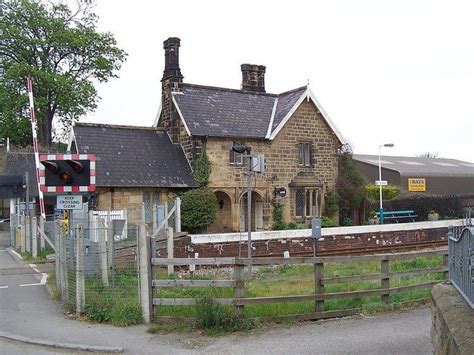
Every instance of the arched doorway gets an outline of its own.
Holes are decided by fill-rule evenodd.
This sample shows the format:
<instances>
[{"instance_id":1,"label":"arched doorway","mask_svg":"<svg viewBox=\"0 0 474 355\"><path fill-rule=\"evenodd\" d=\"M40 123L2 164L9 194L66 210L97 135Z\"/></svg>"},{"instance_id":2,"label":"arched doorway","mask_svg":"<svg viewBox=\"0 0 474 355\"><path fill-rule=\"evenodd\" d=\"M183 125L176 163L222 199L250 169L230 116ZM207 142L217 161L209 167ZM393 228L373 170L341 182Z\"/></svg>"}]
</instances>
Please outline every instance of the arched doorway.
<instances>
[{"instance_id":1,"label":"arched doorway","mask_svg":"<svg viewBox=\"0 0 474 355\"><path fill-rule=\"evenodd\" d=\"M216 198L218 203L217 216L216 220L213 224L208 227L208 232L213 233L223 233L232 231L232 205L230 196L226 192L220 191L215 191Z\"/></svg>"},{"instance_id":2,"label":"arched doorway","mask_svg":"<svg viewBox=\"0 0 474 355\"><path fill-rule=\"evenodd\" d=\"M251 226L252 231L259 231L263 230L263 203L264 201L261 195L257 191L252 191L252 201L251 205L252 211L251 210L252 215ZM247 195L247 191L240 197L240 231L247 231L248 222Z\"/></svg>"}]
</instances>

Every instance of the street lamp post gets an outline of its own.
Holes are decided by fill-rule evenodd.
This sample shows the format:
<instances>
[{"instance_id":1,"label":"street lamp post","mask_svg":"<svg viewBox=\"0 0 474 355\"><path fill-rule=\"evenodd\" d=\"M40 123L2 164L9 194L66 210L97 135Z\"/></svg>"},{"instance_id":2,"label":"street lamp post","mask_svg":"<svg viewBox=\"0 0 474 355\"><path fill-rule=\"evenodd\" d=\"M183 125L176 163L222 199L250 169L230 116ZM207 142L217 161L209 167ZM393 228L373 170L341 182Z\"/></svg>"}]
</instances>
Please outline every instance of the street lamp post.
<instances>
[{"instance_id":1,"label":"street lamp post","mask_svg":"<svg viewBox=\"0 0 474 355\"><path fill-rule=\"evenodd\" d=\"M390 147L388 148L394 147L394 143L387 143L379 146L379 153L378 158L379 158L378 162L379 174L379 203L380 211L379 209L380 219L380 224L384 224L383 204L382 199L382 185L381 166L381 148L384 147Z\"/></svg>"},{"instance_id":2,"label":"street lamp post","mask_svg":"<svg viewBox=\"0 0 474 355\"><path fill-rule=\"evenodd\" d=\"M247 147L241 144L236 145L232 146L232 150L242 155L242 157L248 157L248 165L247 188L247 201L248 227L248 258L251 258L252 253L251 246L251 214L252 192L252 162L251 147ZM245 155L242 153L247 153Z\"/></svg>"}]
</instances>

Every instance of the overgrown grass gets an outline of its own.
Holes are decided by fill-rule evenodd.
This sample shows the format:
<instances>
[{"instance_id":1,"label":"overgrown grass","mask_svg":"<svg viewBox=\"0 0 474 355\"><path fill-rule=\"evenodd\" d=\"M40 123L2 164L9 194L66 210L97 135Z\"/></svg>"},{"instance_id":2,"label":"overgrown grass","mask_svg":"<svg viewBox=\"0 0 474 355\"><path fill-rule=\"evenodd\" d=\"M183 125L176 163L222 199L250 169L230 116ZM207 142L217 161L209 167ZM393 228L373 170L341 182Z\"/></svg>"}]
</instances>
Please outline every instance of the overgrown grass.
<instances>
[{"instance_id":1,"label":"overgrown grass","mask_svg":"<svg viewBox=\"0 0 474 355\"><path fill-rule=\"evenodd\" d=\"M256 274L252 275L251 279L245 281L245 297L262 297L314 294L314 276L313 265L288 266L259 268ZM381 296L373 296L335 299L325 301L325 311L358 308L364 313L370 313L395 309L401 305L419 304L430 298L431 288L410 291L397 293L390 296L389 304L381 303ZM300 302L286 302L245 306L243 315L247 318L254 318L309 313L314 312L315 306L313 301L304 301ZM172 288L159 288L156 297L163 298L196 298L208 296L215 298L233 298L233 288L205 288L176 287ZM380 261L361 261L348 264L341 264L333 263L324 265L324 277L351 276L380 273ZM394 261L390 263L390 271L395 272L438 267L442 265L442 256L428 258L424 257ZM381 288L380 280L365 280L363 281L329 284L325 286L325 293L372 290ZM444 279L442 273L432 273L416 276L390 277L390 287L396 287ZM199 315L194 306L159 306L157 315L195 317ZM199 279L214 277L200 275ZM197 278L188 276L187 279Z\"/></svg>"},{"instance_id":2,"label":"overgrown grass","mask_svg":"<svg viewBox=\"0 0 474 355\"><path fill-rule=\"evenodd\" d=\"M39 250L36 258L34 258L31 252L24 252L20 253L23 259L29 262L37 264L42 264L46 262L47 260L47 256L51 254L54 254L54 250L50 248L46 248L46 249L40 251Z\"/></svg>"},{"instance_id":3,"label":"overgrown grass","mask_svg":"<svg viewBox=\"0 0 474 355\"><path fill-rule=\"evenodd\" d=\"M119 272L115 274L115 288L112 283L109 279L109 285L105 286L99 278L95 277L86 277L86 300L85 315L88 320L95 322L107 322L117 326L125 326L142 323L142 313L138 297L138 275L134 272Z\"/></svg>"}]
</instances>

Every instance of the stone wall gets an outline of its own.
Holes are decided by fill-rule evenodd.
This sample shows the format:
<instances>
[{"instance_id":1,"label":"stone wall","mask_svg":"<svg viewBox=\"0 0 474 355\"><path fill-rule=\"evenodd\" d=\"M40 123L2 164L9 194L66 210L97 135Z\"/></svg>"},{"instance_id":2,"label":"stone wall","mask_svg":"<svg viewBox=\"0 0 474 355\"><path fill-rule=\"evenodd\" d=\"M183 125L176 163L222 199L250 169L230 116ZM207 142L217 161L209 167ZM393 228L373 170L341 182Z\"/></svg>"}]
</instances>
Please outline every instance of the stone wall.
<instances>
[{"instance_id":1,"label":"stone wall","mask_svg":"<svg viewBox=\"0 0 474 355\"><path fill-rule=\"evenodd\" d=\"M448 283L435 285L432 291L432 317L431 340L435 354L474 354L474 311L460 294L455 287Z\"/></svg>"},{"instance_id":2,"label":"stone wall","mask_svg":"<svg viewBox=\"0 0 474 355\"><path fill-rule=\"evenodd\" d=\"M96 191L97 199L97 210L127 210L127 216L128 224L138 224L142 222L143 218L143 205L145 201L144 197L144 193L156 194L157 198L154 201L166 201L174 198L174 195L166 189L160 188L121 188L107 189L101 188ZM152 209L152 202L150 200L148 208Z\"/></svg>"}]
</instances>

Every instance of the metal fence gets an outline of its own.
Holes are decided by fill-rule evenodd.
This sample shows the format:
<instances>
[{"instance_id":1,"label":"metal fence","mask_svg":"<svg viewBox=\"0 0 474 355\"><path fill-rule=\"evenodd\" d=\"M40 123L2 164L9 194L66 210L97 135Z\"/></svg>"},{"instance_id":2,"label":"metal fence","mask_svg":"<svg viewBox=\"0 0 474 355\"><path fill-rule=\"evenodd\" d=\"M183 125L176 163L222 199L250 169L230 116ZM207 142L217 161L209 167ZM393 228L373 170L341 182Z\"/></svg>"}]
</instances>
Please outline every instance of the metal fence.
<instances>
[{"instance_id":1,"label":"metal fence","mask_svg":"<svg viewBox=\"0 0 474 355\"><path fill-rule=\"evenodd\" d=\"M138 232L137 227L130 227L119 235L114 235L114 229L101 224L92 230L85 228L79 224L66 235L58 228L56 267L56 285L63 302L70 311L80 314L89 312L100 318L100 310L112 307L118 303L139 303L138 248L137 250ZM90 236L98 237L97 241L88 237ZM100 321L105 319L93 319Z\"/></svg>"},{"instance_id":2,"label":"metal fence","mask_svg":"<svg viewBox=\"0 0 474 355\"><path fill-rule=\"evenodd\" d=\"M449 279L451 282L465 298L472 308L474 308L474 228L472 224L472 220L470 216L465 219L465 224L461 227L454 227L450 226L448 234L449 238Z\"/></svg>"}]
</instances>

